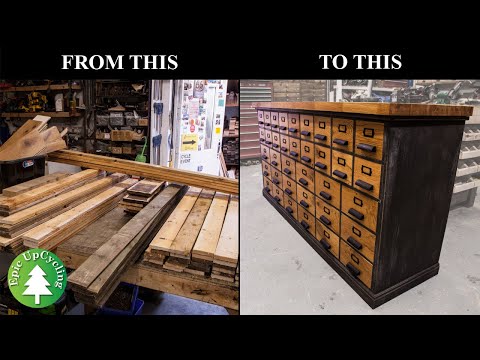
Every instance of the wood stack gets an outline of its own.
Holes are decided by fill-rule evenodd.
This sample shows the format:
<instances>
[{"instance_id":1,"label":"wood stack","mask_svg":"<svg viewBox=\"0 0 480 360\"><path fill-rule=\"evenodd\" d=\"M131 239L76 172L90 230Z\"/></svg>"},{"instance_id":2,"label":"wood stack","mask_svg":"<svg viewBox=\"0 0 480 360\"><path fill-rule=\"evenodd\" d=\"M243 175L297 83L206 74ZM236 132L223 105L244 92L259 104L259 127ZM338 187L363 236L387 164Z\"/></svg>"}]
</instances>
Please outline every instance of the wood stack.
<instances>
[{"instance_id":1,"label":"wood stack","mask_svg":"<svg viewBox=\"0 0 480 360\"><path fill-rule=\"evenodd\" d=\"M127 194L120 203L121 206L125 208L125 212L136 214L148 204L165 186L165 182L161 182L148 180L142 180L127 190Z\"/></svg>"},{"instance_id":2,"label":"wood stack","mask_svg":"<svg viewBox=\"0 0 480 360\"><path fill-rule=\"evenodd\" d=\"M166 220L187 189L176 185L170 185L162 191L144 208L135 216L116 234L85 261L74 273L69 276L69 281L77 299L81 302L98 306L103 305L118 285L122 274L126 268L132 264L139 258L154 235Z\"/></svg>"},{"instance_id":3,"label":"wood stack","mask_svg":"<svg viewBox=\"0 0 480 360\"><path fill-rule=\"evenodd\" d=\"M57 172L48 175L42 176L26 182L22 183L3 189L2 194L6 197L12 197L28 191L38 187L46 184L55 182L60 180L72 174L69 173Z\"/></svg>"}]
</instances>

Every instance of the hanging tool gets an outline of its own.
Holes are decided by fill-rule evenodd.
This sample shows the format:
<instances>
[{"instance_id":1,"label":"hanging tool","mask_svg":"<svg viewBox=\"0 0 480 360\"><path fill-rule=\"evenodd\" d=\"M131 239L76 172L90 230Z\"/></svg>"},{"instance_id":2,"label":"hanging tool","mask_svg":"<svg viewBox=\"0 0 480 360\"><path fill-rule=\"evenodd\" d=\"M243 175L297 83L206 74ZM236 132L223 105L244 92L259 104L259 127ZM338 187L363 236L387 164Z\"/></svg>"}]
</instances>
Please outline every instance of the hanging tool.
<instances>
[{"instance_id":1,"label":"hanging tool","mask_svg":"<svg viewBox=\"0 0 480 360\"><path fill-rule=\"evenodd\" d=\"M148 137L144 136L145 140L144 146L143 146L141 154L137 155L135 159L136 162L140 162L145 163L147 162L146 156L144 154L147 144L147 138Z\"/></svg>"}]
</instances>

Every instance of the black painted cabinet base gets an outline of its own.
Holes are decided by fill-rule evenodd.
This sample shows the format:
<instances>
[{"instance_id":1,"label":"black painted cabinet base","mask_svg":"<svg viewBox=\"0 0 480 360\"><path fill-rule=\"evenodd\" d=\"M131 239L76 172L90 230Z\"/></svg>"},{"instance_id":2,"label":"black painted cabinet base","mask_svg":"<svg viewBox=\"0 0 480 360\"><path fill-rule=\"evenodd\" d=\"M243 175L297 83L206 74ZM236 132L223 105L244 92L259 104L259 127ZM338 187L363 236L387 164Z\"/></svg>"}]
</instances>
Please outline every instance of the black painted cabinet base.
<instances>
[{"instance_id":1,"label":"black painted cabinet base","mask_svg":"<svg viewBox=\"0 0 480 360\"><path fill-rule=\"evenodd\" d=\"M263 195L272 205L290 224L305 240L353 289L370 307L374 309L434 276L439 273L439 265L438 263L418 273L413 276L402 281L397 284L378 293L374 293L362 283L351 275L344 265L330 253L325 250L315 238L307 231L281 206L263 189Z\"/></svg>"}]
</instances>

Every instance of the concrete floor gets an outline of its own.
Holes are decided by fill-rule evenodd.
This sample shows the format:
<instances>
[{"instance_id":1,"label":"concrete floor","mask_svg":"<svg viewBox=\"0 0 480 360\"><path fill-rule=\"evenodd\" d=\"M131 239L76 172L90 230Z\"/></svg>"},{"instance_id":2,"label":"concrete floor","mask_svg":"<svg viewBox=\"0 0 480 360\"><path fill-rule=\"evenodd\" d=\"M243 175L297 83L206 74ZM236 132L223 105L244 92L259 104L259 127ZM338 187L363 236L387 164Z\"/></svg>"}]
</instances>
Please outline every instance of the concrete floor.
<instances>
[{"instance_id":1,"label":"concrete floor","mask_svg":"<svg viewBox=\"0 0 480 360\"><path fill-rule=\"evenodd\" d=\"M440 273L432 278L374 310L369 307L304 240L262 196L262 179L260 165L241 166L240 270L242 279L240 297L241 314L480 314L480 196L477 197L474 207L457 209L450 212L440 259Z\"/></svg>"}]
</instances>

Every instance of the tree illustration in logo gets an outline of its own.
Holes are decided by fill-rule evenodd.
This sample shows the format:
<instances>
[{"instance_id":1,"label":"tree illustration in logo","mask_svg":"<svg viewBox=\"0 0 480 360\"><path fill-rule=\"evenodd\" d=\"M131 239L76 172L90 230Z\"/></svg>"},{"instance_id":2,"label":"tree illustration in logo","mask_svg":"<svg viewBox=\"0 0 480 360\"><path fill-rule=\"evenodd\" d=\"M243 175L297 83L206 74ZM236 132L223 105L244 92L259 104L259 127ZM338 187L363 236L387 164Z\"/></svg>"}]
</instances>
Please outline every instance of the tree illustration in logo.
<instances>
[{"instance_id":1,"label":"tree illustration in logo","mask_svg":"<svg viewBox=\"0 0 480 360\"><path fill-rule=\"evenodd\" d=\"M40 295L52 295L51 291L46 286L50 286L49 282L45 279L46 273L42 270L40 266L36 265L33 269L28 275L31 278L24 285L28 287L23 293L23 295L35 295L35 304L38 305L40 304Z\"/></svg>"}]
</instances>

